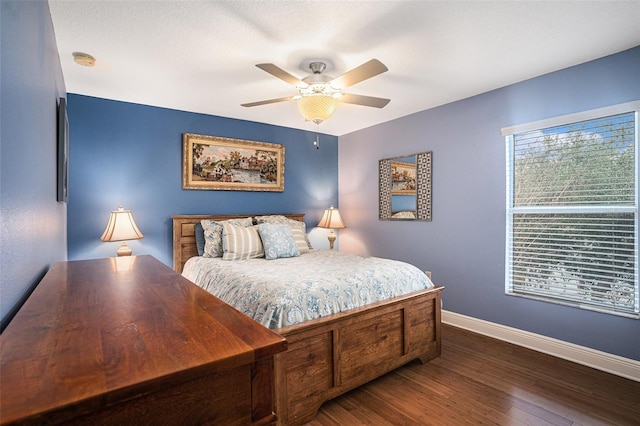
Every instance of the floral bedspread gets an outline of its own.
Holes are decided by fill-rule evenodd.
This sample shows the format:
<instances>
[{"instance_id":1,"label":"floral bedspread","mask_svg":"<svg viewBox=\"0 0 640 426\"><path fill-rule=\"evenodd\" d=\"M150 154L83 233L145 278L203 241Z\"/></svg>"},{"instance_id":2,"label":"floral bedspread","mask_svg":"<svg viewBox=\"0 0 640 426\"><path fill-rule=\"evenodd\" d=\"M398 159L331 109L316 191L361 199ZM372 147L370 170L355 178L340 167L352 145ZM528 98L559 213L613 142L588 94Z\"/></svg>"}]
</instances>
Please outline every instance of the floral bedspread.
<instances>
[{"instance_id":1,"label":"floral bedspread","mask_svg":"<svg viewBox=\"0 0 640 426\"><path fill-rule=\"evenodd\" d=\"M364 257L342 252L323 250L313 250L297 257L268 260L263 258L234 261L223 260L219 258L193 257L186 263L182 273L185 277L266 327L274 329L299 323L434 286L426 274L414 266L403 262L373 257Z\"/></svg>"}]
</instances>

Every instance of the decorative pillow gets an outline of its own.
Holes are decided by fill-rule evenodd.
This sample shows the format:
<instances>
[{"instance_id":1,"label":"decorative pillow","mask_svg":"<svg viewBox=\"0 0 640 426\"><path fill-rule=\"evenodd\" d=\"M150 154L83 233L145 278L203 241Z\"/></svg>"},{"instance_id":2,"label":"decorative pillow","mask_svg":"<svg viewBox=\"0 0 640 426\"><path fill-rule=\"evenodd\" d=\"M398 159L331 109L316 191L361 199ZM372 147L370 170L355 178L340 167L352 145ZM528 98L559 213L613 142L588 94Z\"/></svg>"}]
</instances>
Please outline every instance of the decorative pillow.
<instances>
[{"instance_id":1,"label":"decorative pillow","mask_svg":"<svg viewBox=\"0 0 640 426\"><path fill-rule=\"evenodd\" d=\"M253 224L253 219L249 216L248 218L236 219L231 219L218 222L211 220L202 220L201 224L204 230L205 244L202 257L223 257L222 235L223 229L223 224L226 223L244 227L251 227Z\"/></svg>"},{"instance_id":2,"label":"decorative pillow","mask_svg":"<svg viewBox=\"0 0 640 426\"><path fill-rule=\"evenodd\" d=\"M198 256L203 256L204 252L205 242L204 230L201 223L197 223L194 225L195 229L195 235L196 243L198 254Z\"/></svg>"},{"instance_id":3,"label":"decorative pillow","mask_svg":"<svg viewBox=\"0 0 640 426\"><path fill-rule=\"evenodd\" d=\"M239 226L228 223L223 223L222 241L223 249L222 260L240 260L264 257L264 249L258 231L257 226L247 227Z\"/></svg>"},{"instance_id":4,"label":"decorative pillow","mask_svg":"<svg viewBox=\"0 0 640 426\"><path fill-rule=\"evenodd\" d=\"M297 247L300 254L304 254L310 252L306 233L302 230L298 228L290 227L293 236Z\"/></svg>"},{"instance_id":5,"label":"decorative pillow","mask_svg":"<svg viewBox=\"0 0 640 426\"><path fill-rule=\"evenodd\" d=\"M290 226L286 224L274 224L264 223L257 226L263 245L266 259L271 260L279 258L295 257L300 255L299 251Z\"/></svg>"},{"instance_id":6,"label":"decorative pillow","mask_svg":"<svg viewBox=\"0 0 640 426\"><path fill-rule=\"evenodd\" d=\"M288 224L293 229L299 229L303 232L306 244L308 249L312 248L311 244L306 233L306 226L304 222L288 218L282 215L268 215L266 216L259 216L255 218L258 224L264 223L277 224Z\"/></svg>"}]
</instances>

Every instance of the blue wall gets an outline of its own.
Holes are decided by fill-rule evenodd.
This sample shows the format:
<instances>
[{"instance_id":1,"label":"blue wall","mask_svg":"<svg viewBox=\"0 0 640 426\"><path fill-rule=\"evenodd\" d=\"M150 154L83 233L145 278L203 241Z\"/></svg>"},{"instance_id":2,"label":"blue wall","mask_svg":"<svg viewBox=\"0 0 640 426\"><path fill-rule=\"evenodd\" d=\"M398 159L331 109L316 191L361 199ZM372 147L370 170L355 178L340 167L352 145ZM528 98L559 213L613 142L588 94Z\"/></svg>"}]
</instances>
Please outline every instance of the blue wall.
<instances>
[{"instance_id":1,"label":"blue wall","mask_svg":"<svg viewBox=\"0 0 640 426\"><path fill-rule=\"evenodd\" d=\"M640 321L504 295L505 218L506 198L505 143L499 129L503 127L640 99L640 46L627 51L470 98L402 118L340 137L339 153L340 195L341 214L350 227L341 231L340 239L343 250L405 260L433 272L434 281L445 286L444 309L457 313L528 331L640 361ZM377 168L378 160L424 151L433 151L433 222L378 221Z\"/></svg>"},{"instance_id":2,"label":"blue wall","mask_svg":"<svg viewBox=\"0 0 640 426\"><path fill-rule=\"evenodd\" d=\"M4 1L0 3L1 46L0 51L0 103L1 118L0 151L0 316L3 326L53 262L66 260L66 205L56 201L56 107L59 98L65 96L65 88L48 5L45 1Z\"/></svg>"},{"instance_id":3,"label":"blue wall","mask_svg":"<svg viewBox=\"0 0 640 426\"><path fill-rule=\"evenodd\" d=\"M68 254L70 260L114 256L120 243L103 243L99 239L106 226L110 212L122 204L124 208L132 210L138 226L144 235L144 239L128 242L135 254L151 254L168 265L172 266L172 239L171 214L277 213L296 212L306 213L305 220L314 247L327 249L326 230L315 229L324 209L338 201L337 136L321 135L320 150L313 147L315 133L245 121L69 94L68 107L70 126L70 198L68 206ZM283 144L285 148L285 192L216 191L182 190L182 133L192 133Z\"/></svg>"}]
</instances>

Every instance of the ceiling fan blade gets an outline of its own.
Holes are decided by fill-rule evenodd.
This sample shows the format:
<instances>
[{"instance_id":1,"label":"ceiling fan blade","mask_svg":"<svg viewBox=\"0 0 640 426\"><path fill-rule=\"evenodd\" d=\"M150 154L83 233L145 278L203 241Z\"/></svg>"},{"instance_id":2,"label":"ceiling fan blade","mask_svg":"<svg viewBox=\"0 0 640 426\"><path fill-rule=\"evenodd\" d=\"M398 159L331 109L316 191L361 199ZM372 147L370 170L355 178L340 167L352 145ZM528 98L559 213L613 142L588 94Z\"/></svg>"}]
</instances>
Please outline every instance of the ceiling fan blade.
<instances>
[{"instance_id":1,"label":"ceiling fan blade","mask_svg":"<svg viewBox=\"0 0 640 426\"><path fill-rule=\"evenodd\" d=\"M382 108L387 105L391 101L389 99L374 97L352 94L345 94L340 97L340 101L346 103L354 104L371 107Z\"/></svg>"},{"instance_id":2,"label":"ceiling fan blade","mask_svg":"<svg viewBox=\"0 0 640 426\"><path fill-rule=\"evenodd\" d=\"M278 98L266 100L254 102L249 103L241 104L241 106L246 107L251 107L263 105L268 104L281 102L285 101L294 100L295 96L290 96L286 97Z\"/></svg>"},{"instance_id":3,"label":"ceiling fan blade","mask_svg":"<svg viewBox=\"0 0 640 426\"><path fill-rule=\"evenodd\" d=\"M331 82L336 87L341 88L345 88L356 84L372 77L388 71L388 68L383 63L376 59L373 59L345 73Z\"/></svg>"},{"instance_id":4,"label":"ceiling fan blade","mask_svg":"<svg viewBox=\"0 0 640 426\"><path fill-rule=\"evenodd\" d=\"M301 80L275 65L270 63L264 63L262 64L256 64L256 66L266 72L271 74L276 77L292 85L297 86L307 87L307 84Z\"/></svg>"}]
</instances>

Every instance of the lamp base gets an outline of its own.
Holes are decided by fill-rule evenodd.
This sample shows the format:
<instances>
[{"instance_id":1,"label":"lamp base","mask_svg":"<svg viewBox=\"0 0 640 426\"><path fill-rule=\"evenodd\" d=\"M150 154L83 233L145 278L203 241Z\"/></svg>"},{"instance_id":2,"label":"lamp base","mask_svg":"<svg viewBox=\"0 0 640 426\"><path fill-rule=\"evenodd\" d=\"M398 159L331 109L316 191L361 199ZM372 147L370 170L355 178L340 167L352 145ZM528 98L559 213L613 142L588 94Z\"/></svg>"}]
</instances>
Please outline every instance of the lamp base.
<instances>
[{"instance_id":1,"label":"lamp base","mask_svg":"<svg viewBox=\"0 0 640 426\"><path fill-rule=\"evenodd\" d=\"M121 246L120 247L117 251L117 256L131 256L132 252L132 249L127 245L126 241L123 241Z\"/></svg>"},{"instance_id":2,"label":"lamp base","mask_svg":"<svg viewBox=\"0 0 640 426\"><path fill-rule=\"evenodd\" d=\"M336 239L336 235L333 229L331 229L329 235L328 233L328 237L330 248L330 250L334 250L334 243Z\"/></svg>"}]
</instances>

